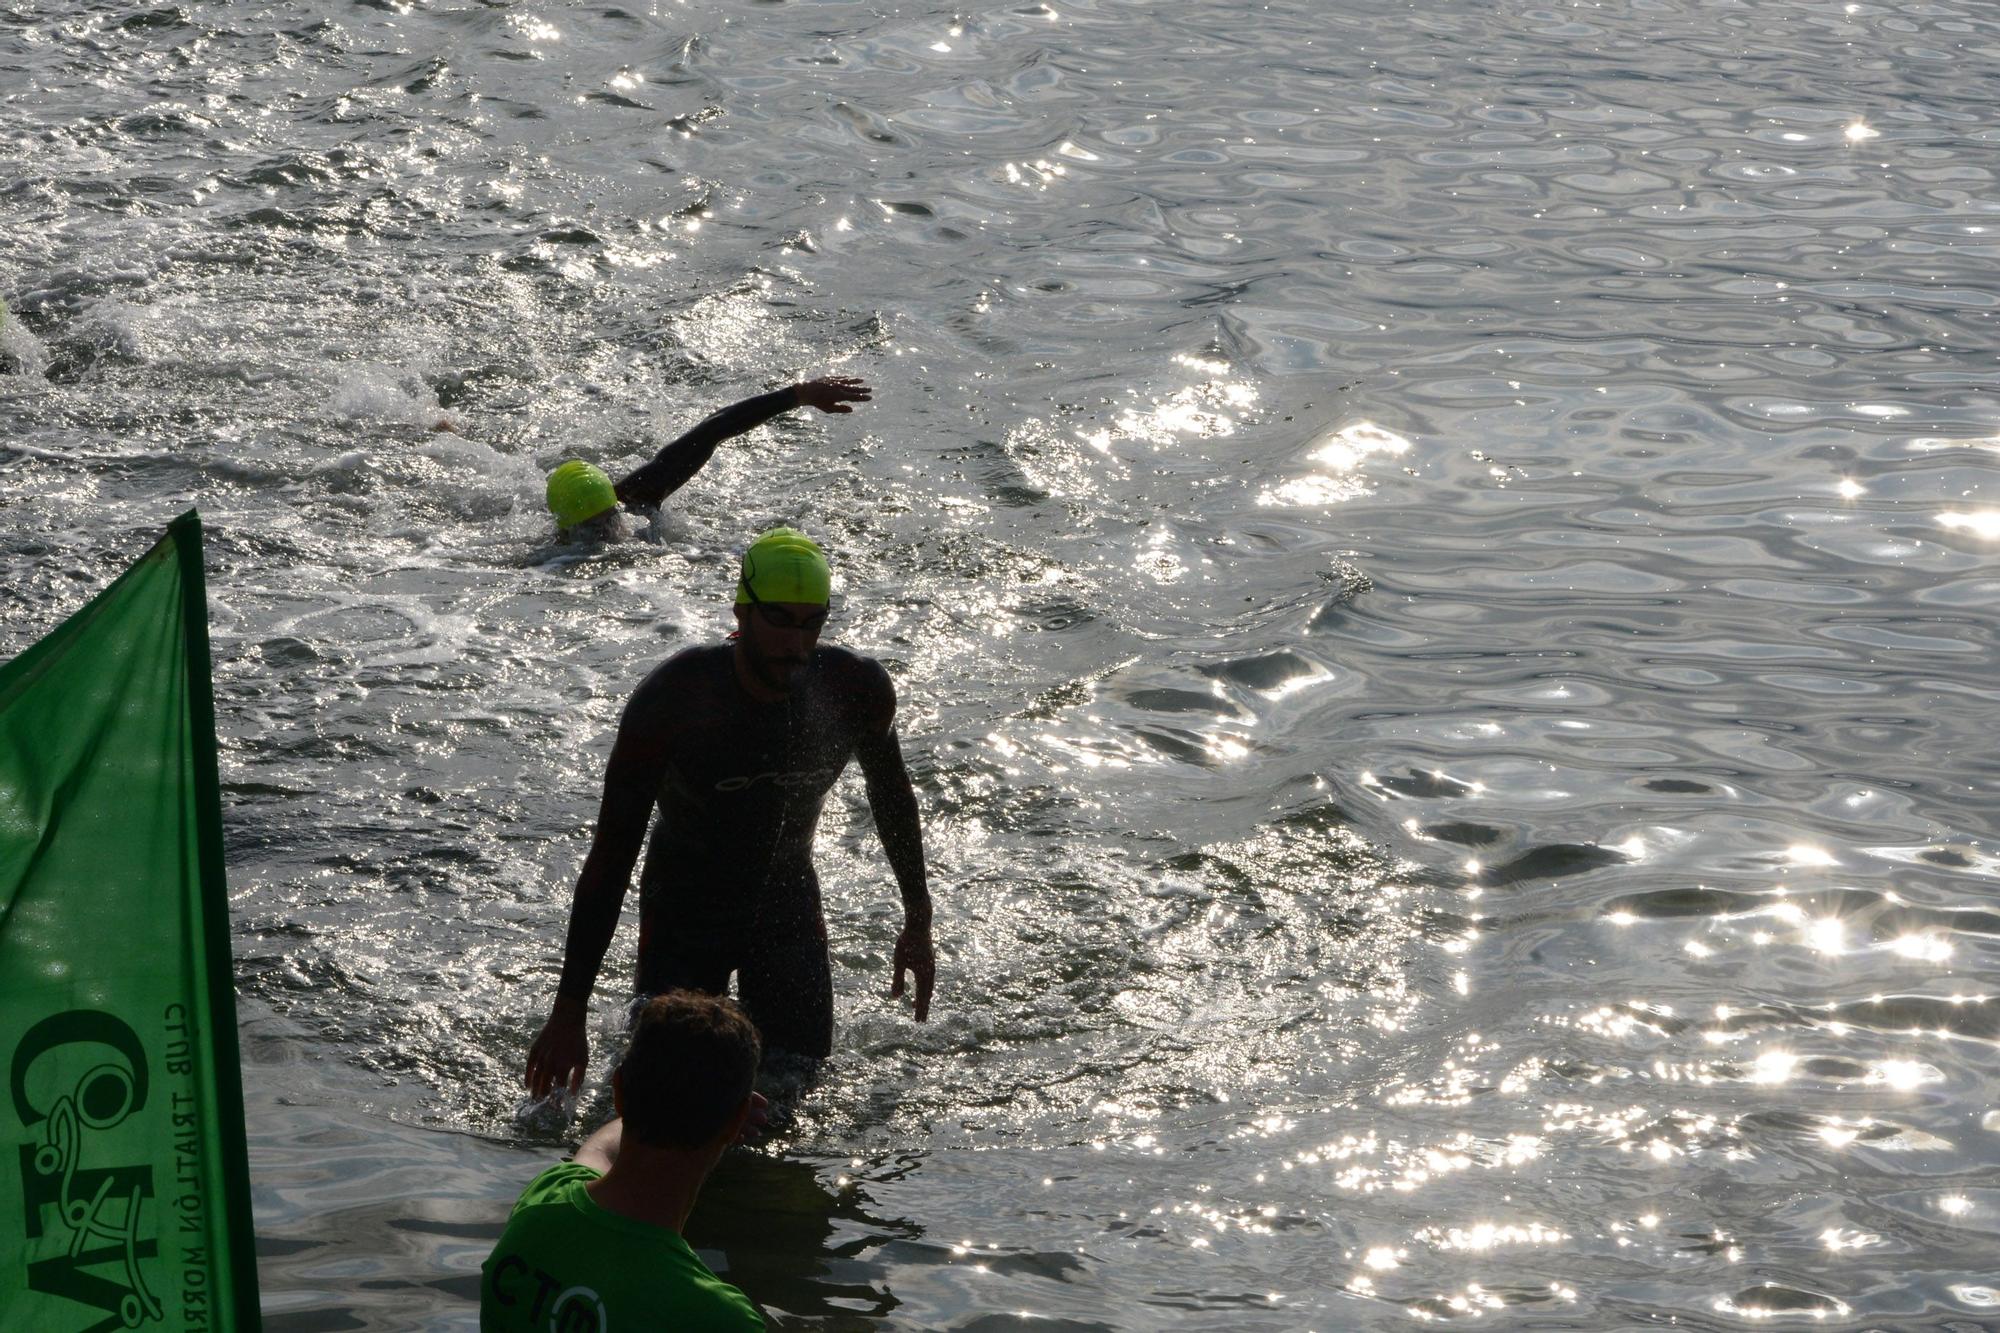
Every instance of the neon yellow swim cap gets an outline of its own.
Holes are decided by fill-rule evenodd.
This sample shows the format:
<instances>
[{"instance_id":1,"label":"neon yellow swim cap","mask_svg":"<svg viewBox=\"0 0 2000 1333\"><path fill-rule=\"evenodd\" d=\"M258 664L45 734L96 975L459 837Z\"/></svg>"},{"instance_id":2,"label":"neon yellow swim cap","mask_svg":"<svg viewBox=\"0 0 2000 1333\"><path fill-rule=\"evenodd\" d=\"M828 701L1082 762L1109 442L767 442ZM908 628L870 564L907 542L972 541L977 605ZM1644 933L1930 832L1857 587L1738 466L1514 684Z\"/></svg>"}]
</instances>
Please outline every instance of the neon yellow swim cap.
<instances>
[{"instance_id":1,"label":"neon yellow swim cap","mask_svg":"<svg viewBox=\"0 0 2000 1333\"><path fill-rule=\"evenodd\" d=\"M753 589L758 601L826 605L830 603L831 572L822 549L806 534L790 527L776 527L759 535L742 557L736 604L749 604Z\"/></svg>"},{"instance_id":2,"label":"neon yellow swim cap","mask_svg":"<svg viewBox=\"0 0 2000 1333\"><path fill-rule=\"evenodd\" d=\"M546 502L559 527L569 528L615 508L618 502L614 485L604 472L590 463L570 459L558 466L547 478Z\"/></svg>"}]
</instances>

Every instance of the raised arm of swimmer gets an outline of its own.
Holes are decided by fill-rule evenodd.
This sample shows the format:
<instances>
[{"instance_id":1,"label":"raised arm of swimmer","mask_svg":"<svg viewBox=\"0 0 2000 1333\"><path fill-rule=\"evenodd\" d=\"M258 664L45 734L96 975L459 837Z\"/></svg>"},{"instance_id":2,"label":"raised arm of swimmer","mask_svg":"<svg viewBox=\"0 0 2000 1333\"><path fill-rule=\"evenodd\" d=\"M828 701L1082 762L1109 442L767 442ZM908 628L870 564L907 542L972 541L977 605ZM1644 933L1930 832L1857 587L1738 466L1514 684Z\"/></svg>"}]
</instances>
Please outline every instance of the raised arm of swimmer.
<instances>
[{"instance_id":1,"label":"raised arm of swimmer","mask_svg":"<svg viewBox=\"0 0 2000 1333\"><path fill-rule=\"evenodd\" d=\"M531 1048L524 1081L531 1095L539 1099L560 1082L574 1094L580 1087L588 1063L587 1010L597 974L614 932L648 825L662 770L658 747L628 709L609 760L596 830L576 886L567 933L562 974L551 1014Z\"/></svg>"},{"instance_id":2,"label":"raised arm of swimmer","mask_svg":"<svg viewBox=\"0 0 2000 1333\"><path fill-rule=\"evenodd\" d=\"M918 1022L926 1021L935 984L935 957L932 936L932 905L927 885L918 806L901 752L898 735L893 725L894 695L885 673L882 684L887 695L888 717L880 734L862 739L855 752L863 771L867 795L876 826L899 887L904 907L904 925L894 948L891 999L904 994L906 973L915 976L914 1016Z\"/></svg>"},{"instance_id":3,"label":"raised arm of swimmer","mask_svg":"<svg viewBox=\"0 0 2000 1333\"><path fill-rule=\"evenodd\" d=\"M850 403L871 401L871 391L858 377L836 376L809 381L738 402L715 413L660 450L653 460L615 484L618 502L633 508L655 508L697 474L722 442L745 433L787 411L808 406L828 414L851 413Z\"/></svg>"}]
</instances>

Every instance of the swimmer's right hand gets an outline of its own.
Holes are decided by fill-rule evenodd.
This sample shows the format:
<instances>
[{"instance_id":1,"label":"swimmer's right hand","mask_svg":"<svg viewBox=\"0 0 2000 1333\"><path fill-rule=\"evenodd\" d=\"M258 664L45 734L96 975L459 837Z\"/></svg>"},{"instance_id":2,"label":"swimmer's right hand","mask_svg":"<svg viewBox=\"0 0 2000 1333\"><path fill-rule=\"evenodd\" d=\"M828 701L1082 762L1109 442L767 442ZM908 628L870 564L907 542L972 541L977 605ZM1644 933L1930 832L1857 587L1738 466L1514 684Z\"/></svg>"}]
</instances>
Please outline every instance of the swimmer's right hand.
<instances>
[{"instance_id":1,"label":"swimmer's right hand","mask_svg":"<svg viewBox=\"0 0 2000 1333\"><path fill-rule=\"evenodd\" d=\"M853 411L848 403L872 401L872 390L860 378L851 376L830 376L797 384L793 390L797 405L813 407L826 414L846 414Z\"/></svg>"},{"instance_id":2,"label":"swimmer's right hand","mask_svg":"<svg viewBox=\"0 0 2000 1333\"><path fill-rule=\"evenodd\" d=\"M588 1064L589 1045L586 1030L586 1009L580 1002L559 996L550 1016L531 1047L524 1080L531 1097L539 1099L547 1095L553 1086L565 1083L572 1096L579 1091Z\"/></svg>"}]
</instances>

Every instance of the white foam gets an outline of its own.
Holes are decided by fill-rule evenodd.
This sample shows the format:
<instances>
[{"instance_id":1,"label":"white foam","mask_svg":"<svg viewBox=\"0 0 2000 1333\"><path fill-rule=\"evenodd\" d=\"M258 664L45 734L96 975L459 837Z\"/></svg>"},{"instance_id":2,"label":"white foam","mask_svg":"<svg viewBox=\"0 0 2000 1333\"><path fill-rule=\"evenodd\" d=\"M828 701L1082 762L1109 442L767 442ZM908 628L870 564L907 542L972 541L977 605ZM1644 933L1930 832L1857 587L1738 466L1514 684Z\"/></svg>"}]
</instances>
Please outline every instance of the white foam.
<instances>
[{"instance_id":1,"label":"white foam","mask_svg":"<svg viewBox=\"0 0 2000 1333\"><path fill-rule=\"evenodd\" d=\"M108 297L93 301L75 325L96 347L130 361L144 363L164 359L156 354L163 331L172 332L173 320L169 312L153 306L143 306L118 298Z\"/></svg>"},{"instance_id":2,"label":"white foam","mask_svg":"<svg viewBox=\"0 0 2000 1333\"><path fill-rule=\"evenodd\" d=\"M49 355L31 332L22 325L10 308L0 315L0 357L13 364L17 374L28 377L41 378L46 374L49 362Z\"/></svg>"},{"instance_id":3,"label":"white foam","mask_svg":"<svg viewBox=\"0 0 2000 1333\"><path fill-rule=\"evenodd\" d=\"M328 407L334 415L354 420L397 422L428 428L450 417L440 406L433 391L415 374L395 367L379 365L360 365L348 369L343 380L334 388Z\"/></svg>"}]
</instances>

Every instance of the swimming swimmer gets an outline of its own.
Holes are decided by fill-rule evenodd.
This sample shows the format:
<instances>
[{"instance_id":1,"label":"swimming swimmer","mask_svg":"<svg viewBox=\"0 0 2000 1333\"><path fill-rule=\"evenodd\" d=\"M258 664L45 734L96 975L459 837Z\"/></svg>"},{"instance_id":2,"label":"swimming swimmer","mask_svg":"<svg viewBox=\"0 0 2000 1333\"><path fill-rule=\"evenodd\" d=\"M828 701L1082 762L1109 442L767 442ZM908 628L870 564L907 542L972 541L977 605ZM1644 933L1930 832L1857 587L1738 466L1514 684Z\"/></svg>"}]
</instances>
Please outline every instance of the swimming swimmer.
<instances>
[{"instance_id":1,"label":"swimming swimmer","mask_svg":"<svg viewBox=\"0 0 2000 1333\"><path fill-rule=\"evenodd\" d=\"M654 509L699 472L722 442L744 433L791 409L810 406L826 414L850 414L852 403L871 401L873 391L857 377L832 375L740 401L713 414L664 447L648 463L614 484L600 468L581 460L566 461L549 474L545 493L548 506L564 536L610 538L622 535L621 507L640 510Z\"/></svg>"},{"instance_id":2,"label":"swimming swimmer","mask_svg":"<svg viewBox=\"0 0 2000 1333\"><path fill-rule=\"evenodd\" d=\"M763 1033L767 1048L823 1057L832 1049L832 993L826 929L810 850L825 797L850 760L859 759L870 807L903 902L903 926L894 949L892 999L914 978L914 1017L925 1022L936 982L932 921L917 805L895 731L896 692L879 662L818 641L830 612L830 569L818 545L794 529L764 532L741 558L731 641L682 650L653 671L628 701L607 767L596 833L575 887L556 1002L530 1053L524 1082L536 1098L560 1082L579 1089L587 1062L586 1009L650 823L654 823L640 880L638 992L642 997L677 988L722 994L734 972L740 1000Z\"/></svg>"}]
</instances>

